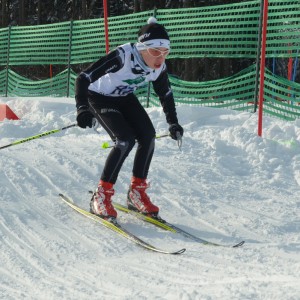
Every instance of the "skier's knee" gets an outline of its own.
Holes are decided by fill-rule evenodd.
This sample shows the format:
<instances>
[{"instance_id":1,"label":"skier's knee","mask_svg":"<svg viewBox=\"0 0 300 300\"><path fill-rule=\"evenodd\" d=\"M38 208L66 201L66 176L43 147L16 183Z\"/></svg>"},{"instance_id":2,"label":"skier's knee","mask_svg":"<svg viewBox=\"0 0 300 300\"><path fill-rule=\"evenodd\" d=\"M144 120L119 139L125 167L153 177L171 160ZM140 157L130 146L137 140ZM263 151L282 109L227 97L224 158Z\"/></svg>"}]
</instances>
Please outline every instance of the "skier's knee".
<instances>
[{"instance_id":1,"label":"skier's knee","mask_svg":"<svg viewBox=\"0 0 300 300\"><path fill-rule=\"evenodd\" d=\"M127 152L127 153L131 151L131 150L135 144L135 140L134 138L120 139L117 138L115 141L115 147L120 149L122 153L123 152Z\"/></svg>"}]
</instances>

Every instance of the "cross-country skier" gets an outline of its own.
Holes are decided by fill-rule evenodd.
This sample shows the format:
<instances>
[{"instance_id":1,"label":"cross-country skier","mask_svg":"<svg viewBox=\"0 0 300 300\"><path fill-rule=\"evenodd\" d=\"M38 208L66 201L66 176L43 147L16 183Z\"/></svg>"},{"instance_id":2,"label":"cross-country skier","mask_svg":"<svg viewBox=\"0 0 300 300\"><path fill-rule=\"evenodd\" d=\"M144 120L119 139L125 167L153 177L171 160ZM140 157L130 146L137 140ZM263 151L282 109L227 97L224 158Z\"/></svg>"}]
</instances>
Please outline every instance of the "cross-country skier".
<instances>
[{"instance_id":1,"label":"cross-country skier","mask_svg":"<svg viewBox=\"0 0 300 300\"><path fill-rule=\"evenodd\" d=\"M115 144L107 158L98 186L92 197L90 205L91 211L104 219L117 218L117 213L112 204L111 198L114 194L113 188L123 163L137 141L138 144L134 160L131 183L129 188L127 200L128 207L148 215L157 215L160 209L151 202L146 192L148 185L146 181L150 164L153 154L156 134L151 120L133 92L151 80L154 89L159 98L169 125L170 136L177 141L183 134L183 128L179 125L172 92L170 86L165 61L170 49L170 42L168 34L163 26L157 22L153 17L139 30L137 43L127 43L118 47L80 73L76 81L76 101L78 126L84 128L93 126L93 118L96 118L101 125L107 132Z\"/></svg>"}]
</instances>

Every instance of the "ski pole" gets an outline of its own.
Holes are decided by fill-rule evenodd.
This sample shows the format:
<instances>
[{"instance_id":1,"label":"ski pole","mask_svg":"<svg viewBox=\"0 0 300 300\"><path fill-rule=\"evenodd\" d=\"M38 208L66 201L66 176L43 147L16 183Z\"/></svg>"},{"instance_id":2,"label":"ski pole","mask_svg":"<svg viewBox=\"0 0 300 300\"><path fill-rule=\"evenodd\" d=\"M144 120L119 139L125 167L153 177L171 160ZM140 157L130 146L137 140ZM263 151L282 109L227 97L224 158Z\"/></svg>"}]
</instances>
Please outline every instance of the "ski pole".
<instances>
[{"instance_id":1,"label":"ski pole","mask_svg":"<svg viewBox=\"0 0 300 300\"><path fill-rule=\"evenodd\" d=\"M98 131L98 129L100 126L99 122L94 118L93 121L93 128L96 133L100 135L102 134ZM178 131L176 134L177 140L177 144L180 151L181 151L182 141L182 137ZM112 148L115 147L108 142L103 142L101 148L104 149ZM162 138L165 137L170 137L170 134L164 134L160 135L156 135L155 138L156 139Z\"/></svg>"},{"instance_id":2,"label":"ski pole","mask_svg":"<svg viewBox=\"0 0 300 300\"><path fill-rule=\"evenodd\" d=\"M77 126L75 123L68 126L58 129L51 130L37 135L25 138L21 140L16 141L10 144L0 147L0 150L8 147L16 145L27 142L28 141L35 139L55 133L59 132L66 129Z\"/></svg>"},{"instance_id":3,"label":"ski pole","mask_svg":"<svg viewBox=\"0 0 300 300\"><path fill-rule=\"evenodd\" d=\"M101 149L105 149L111 148L115 147L108 142L103 142L101 147L103 148ZM155 139L157 139L165 137L169 137L171 135L169 134L164 134L160 135L156 135Z\"/></svg>"},{"instance_id":4,"label":"ski pole","mask_svg":"<svg viewBox=\"0 0 300 300\"><path fill-rule=\"evenodd\" d=\"M180 151L183 149L181 149L182 145L182 137L179 131L177 131L176 134L177 140L177 144Z\"/></svg>"}]
</instances>

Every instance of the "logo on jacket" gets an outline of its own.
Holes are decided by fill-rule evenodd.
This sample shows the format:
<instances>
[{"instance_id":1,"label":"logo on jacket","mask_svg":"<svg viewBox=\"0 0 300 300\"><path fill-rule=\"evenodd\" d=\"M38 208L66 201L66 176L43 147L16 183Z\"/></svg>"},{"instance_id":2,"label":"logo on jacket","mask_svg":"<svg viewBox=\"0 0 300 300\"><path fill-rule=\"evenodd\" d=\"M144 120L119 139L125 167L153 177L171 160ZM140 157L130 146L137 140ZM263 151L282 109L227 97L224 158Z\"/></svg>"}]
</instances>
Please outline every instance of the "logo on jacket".
<instances>
[{"instance_id":1,"label":"logo on jacket","mask_svg":"<svg viewBox=\"0 0 300 300\"><path fill-rule=\"evenodd\" d=\"M138 85L145 81L145 77L141 76L134 79L130 79L124 80L122 81L125 82L129 85Z\"/></svg>"}]
</instances>

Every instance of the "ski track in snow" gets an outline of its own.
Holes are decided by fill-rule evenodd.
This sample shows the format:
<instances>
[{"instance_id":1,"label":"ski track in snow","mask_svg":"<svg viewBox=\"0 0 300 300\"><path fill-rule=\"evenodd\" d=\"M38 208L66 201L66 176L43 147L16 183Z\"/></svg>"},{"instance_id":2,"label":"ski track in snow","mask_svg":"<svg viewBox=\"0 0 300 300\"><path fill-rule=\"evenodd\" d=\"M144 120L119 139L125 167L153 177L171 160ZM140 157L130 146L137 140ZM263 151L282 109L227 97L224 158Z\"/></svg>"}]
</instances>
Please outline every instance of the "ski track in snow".
<instances>
[{"instance_id":1,"label":"ski track in snow","mask_svg":"<svg viewBox=\"0 0 300 300\"><path fill-rule=\"evenodd\" d=\"M171 250L187 248L186 252L179 256L159 254L144 250L107 229L77 214L59 199L58 193L62 192L74 199L78 205L88 209L90 196L87 191L96 188L108 151L101 148L102 143L110 138L100 127L100 136L90 129L71 128L58 133L0 150L0 230L1 234L0 253L0 299L192 299L281 299L295 300L300 299L300 219L299 185L300 181L300 121L288 122L264 116L263 138L257 137L257 115L221 109L187 106L180 106L178 110L179 119L185 130L181 153L174 141L169 138L158 139L149 175L151 183L149 194L154 202L160 206L161 216L170 222L198 236L215 242L232 245L242 240L247 241L242 248L212 247L202 245L152 226L123 213L119 213L120 222L139 237L160 248ZM0 146L47 131L67 126L75 122L74 100L49 98L34 100L26 98L0 98L0 103L7 103L22 120L16 121L6 120L0 123ZM134 154L134 149L124 164L115 188L115 200L124 204L130 178ZM159 134L166 133L168 128L161 108L149 108L148 112Z\"/></svg>"}]
</instances>

